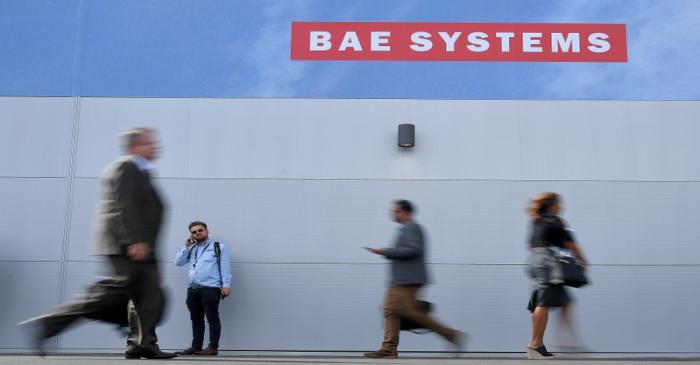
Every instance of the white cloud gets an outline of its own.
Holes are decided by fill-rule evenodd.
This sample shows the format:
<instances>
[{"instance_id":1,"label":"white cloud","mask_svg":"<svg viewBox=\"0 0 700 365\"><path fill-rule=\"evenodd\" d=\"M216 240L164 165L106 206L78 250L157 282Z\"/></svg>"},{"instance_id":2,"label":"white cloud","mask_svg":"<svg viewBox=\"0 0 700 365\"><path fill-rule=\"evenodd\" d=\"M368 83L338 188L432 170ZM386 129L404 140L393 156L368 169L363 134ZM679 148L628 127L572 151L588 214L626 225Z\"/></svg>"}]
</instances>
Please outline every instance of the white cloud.
<instances>
[{"instance_id":1,"label":"white cloud","mask_svg":"<svg viewBox=\"0 0 700 365\"><path fill-rule=\"evenodd\" d=\"M547 95L568 95L585 98L592 96L617 99L700 99L700 70L698 59L700 59L700 38L697 33L700 28L700 1L641 1L618 3L614 6L600 6L601 2L579 1L562 3L563 8L554 16L553 22L587 22L587 18L596 20L591 22L627 23L628 55L628 63L576 64L562 64L554 68L553 74L542 92Z\"/></svg>"},{"instance_id":2,"label":"white cloud","mask_svg":"<svg viewBox=\"0 0 700 365\"><path fill-rule=\"evenodd\" d=\"M328 95L334 91L350 78L355 77L354 73L357 69L355 62L339 62L326 65L328 77L325 77L318 86L317 90L320 95ZM412 0L410 1L401 1L399 5L390 13L382 17L381 21L390 22L405 21L406 17L414 13L416 9L420 4L420 0ZM349 11L343 12L349 20L355 20L360 11L360 7L355 7Z\"/></svg>"},{"instance_id":3,"label":"white cloud","mask_svg":"<svg viewBox=\"0 0 700 365\"><path fill-rule=\"evenodd\" d=\"M250 34L254 35L247 47L237 44L231 45L230 52L235 61L243 64L240 69L253 73L244 76L237 75L236 80L246 79L250 80L250 84L245 86L237 85L235 90L244 90L242 94L260 97L292 97L297 96L295 84L302 80L309 71L310 65L304 62L290 62L290 56L291 22L297 18L302 18L313 10L318 1L265 1L256 3L263 10L262 15L263 19L259 28L252 29ZM246 54L241 54L242 49L246 50Z\"/></svg>"}]
</instances>

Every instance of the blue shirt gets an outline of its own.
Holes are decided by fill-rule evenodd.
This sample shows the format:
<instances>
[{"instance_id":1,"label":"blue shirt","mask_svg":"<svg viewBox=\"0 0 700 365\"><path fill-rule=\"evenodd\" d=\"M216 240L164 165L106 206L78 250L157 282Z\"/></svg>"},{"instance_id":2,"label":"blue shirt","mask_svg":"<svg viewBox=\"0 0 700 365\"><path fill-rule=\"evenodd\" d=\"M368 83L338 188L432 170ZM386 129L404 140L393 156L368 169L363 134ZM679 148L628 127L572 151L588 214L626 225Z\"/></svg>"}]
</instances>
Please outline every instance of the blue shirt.
<instances>
[{"instance_id":1,"label":"blue shirt","mask_svg":"<svg viewBox=\"0 0 700 365\"><path fill-rule=\"evenodd\" d=\"M175 259L176 266L183 266L189 263L189 274L187 286L197 285L221 288L223 283L223 288L230 288L232 274L231 276L230 257L227 249L224 244L220 244L221 253L220 262L222 279L220 280L216 257L214 247L214 241L209 239L192 246L184 246L178 252Z\"/></svg>"},{"instance_id":2,"label":"blue shirt","mask_svg":"<svg viewBox=\"0 0 700 365\"><path fill-rule=\"evenodd\" d=\"M153 170L153 164L144 158L138 155L131 155L127 157L129 158L136 164L140 171L149 173L150 174Z\"/></svg>"}]
</instances>

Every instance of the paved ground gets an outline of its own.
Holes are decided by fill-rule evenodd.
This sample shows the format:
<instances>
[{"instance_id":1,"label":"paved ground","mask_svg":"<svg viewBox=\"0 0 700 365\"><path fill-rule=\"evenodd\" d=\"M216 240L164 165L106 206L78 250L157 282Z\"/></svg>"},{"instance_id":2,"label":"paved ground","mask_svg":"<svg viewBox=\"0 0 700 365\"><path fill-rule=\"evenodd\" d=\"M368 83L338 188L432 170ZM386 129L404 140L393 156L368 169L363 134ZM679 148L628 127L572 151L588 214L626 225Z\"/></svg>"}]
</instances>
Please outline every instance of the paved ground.
<instances>
[{"instance_id":1,"label":"paved ground","mask_svg":"<svg viewBox=\"0 0 700 365\"><path fill-rule=\"evenodd\" d=\"M435 365L494 365L498 364L513 365L525 364L530 365L542 363L544 361L530 361L525 359L523 354L469 354L459 358L431 357L409 357L405 356L398 359L365 359L358 356L286 356L272 357L227 355L207 358L199 357L180 357L170 360L152 360L158 364L199 365L233 364L238 365L292 365L311 364L325 365L358 364ZM700 364L700 354L598 354L594 355L576 354L561 355L557 360L544 362L548 364L585 365L609 365L640 364L645 365ZM41 358L36 356L0 354L0 365L102 365L123 364L128 361L118 355L54 355ZM140 360L140 364L149 360Z\"/></svg>"}]
</instances>

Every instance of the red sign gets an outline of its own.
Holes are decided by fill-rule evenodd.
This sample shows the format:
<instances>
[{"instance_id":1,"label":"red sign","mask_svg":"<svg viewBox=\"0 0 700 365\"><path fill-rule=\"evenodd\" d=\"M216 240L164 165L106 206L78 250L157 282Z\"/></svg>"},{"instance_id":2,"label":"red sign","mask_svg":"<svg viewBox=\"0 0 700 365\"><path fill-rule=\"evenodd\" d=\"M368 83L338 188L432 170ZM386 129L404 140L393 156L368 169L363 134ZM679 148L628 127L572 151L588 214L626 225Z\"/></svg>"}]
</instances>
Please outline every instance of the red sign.
<instances>
[{"instance_id":1,"label":"red sign","mask_svg":"<svg viewBox=\"0 0 700 365\"><path fill-rule=\"evenodd\" d=\"M291 37L291 60L363 60L386 61L495 61L518 62L627 62L626 24L505 23L418 23L396 22L293 22Z\"/></svg>"}]
</instances>

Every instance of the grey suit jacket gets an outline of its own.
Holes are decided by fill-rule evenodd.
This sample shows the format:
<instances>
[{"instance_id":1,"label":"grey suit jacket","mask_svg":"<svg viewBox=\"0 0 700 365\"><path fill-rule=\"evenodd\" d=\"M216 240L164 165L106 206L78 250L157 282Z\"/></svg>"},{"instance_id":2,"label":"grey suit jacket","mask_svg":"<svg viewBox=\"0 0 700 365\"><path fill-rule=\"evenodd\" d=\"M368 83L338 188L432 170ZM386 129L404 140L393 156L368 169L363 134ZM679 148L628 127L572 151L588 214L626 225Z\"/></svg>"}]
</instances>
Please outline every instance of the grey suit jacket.
<instances>
[{"instance_id":1,"label":"grey suit jacket","mask_svg":"<svg viewBox=\"0 0 700 365\"><path fill-rule=\"evenodd\" d=\"M106 168L101 179L102 187L102 193L97 212L96 236L94 251L96 255L126 255L126 246L138 242L145 242L152 246L150 261L155 261L156 245L164 211L164 206L148 175L140 170L136 164L127 156L123 156L115 161Z\"/></svg>"},{"instance_id":2,"label":"grey suit jacket","mask_svg":"<svg viewBox=\"0 0 700 365\"><path fill-rule=\"evenodd\" d=\"M395 285L418 284L424 284L428 282L428 278L425 260L425 238L421 226L414 222L410 222L403 225L401 229L394 245L383 250L383 254L386 258L391 260L391 283Z\"/></svg>"}]
</instances>

